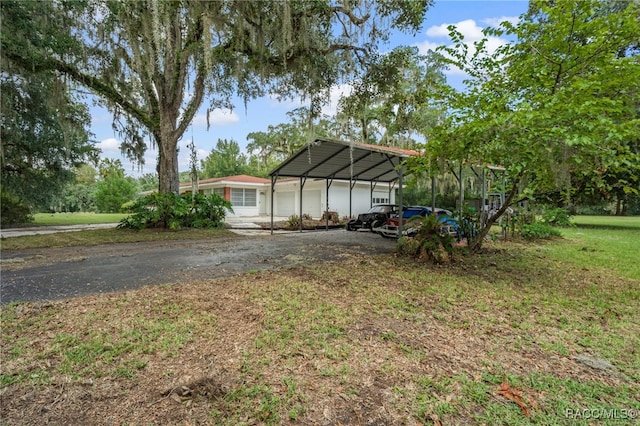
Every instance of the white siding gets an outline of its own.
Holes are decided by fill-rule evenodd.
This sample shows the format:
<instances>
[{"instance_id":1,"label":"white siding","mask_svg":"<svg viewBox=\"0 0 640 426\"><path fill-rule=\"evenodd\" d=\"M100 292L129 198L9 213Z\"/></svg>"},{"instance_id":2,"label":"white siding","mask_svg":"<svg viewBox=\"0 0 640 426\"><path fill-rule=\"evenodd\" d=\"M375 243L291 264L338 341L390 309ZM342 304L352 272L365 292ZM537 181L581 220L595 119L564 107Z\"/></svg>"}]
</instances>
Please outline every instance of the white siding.
<instances>
[{"instance_id":1,"label":"white siding","mask_svg":"<svg viewBox=\"0 0 640 426\"><path fill-rule=\"evenodd\" d=\"M287 192L275 192L276 215L288 217L295 214L296 208L295 201L296 197L294 191Z\"/></svg>"},{"instance_id":2,"label":"white siding","mask_svg":"<svg viewBox=\"0 0 640 426\"><path fill-rule=\"evenodd\" d=\"M254 216L271 213L271 188L269 183L263 184L252 184L216 182L212 185L203 185L202 189L204 193L216 192L224 195L224 186L232 188L232 198L247 204L256 204L247 206L233 205L234 213L229 213L229 216ZM276 184L274 196L274 215L288 217L294 214L299 215L300 197L300 185L298 179ZM326 192L326 179L309 179L304 184L302 212L310 215L315 219L320 219L327 203ZM359 182L354 185L351 197L352 201L351 215L355 216L368 210L372 204L372 198L384 199L389 198L388 185L380 183L376 185L372 195L370 182ZM349 181L333 181L329 189L328 210L337 212L340 217L350 216L349 192ZM395 188L391 193L389 203L395 203Z\"/></svg>"},{"instance_id":3,"label":"white siding","mask_svg":"<svg viewBox=\"0 0 640 426\"><path fill-rule=\"evenodd\" d=\"M329 190L329 200L328 202L330 211L337 211L340 217L349 216L349 182L334 182ZM366 182L362 182L355 185L351 193L351 216L356 216L361 213L366 212L372 206L371 185ZM385 184L378 184L375 189L373 197L380 198L389 198L388 186ZM395 201L394 193L392 191L390 203L393 204ZM323 206L325 201L323 197Z\"/></svg>"},{"instance_id":4,"label":"white siding","mask_svg":"<svg viewBox=\"0 0 640 426\"><path fill-rule=\"evenodd\" d=\"M309 190L303 189L302 206L302 212L308 214L315 219L319 219L322 215L322 204L321 200L322 190ZM298 210L300 206L296 206L296 210Z\"/></svg>"}]
</instances>

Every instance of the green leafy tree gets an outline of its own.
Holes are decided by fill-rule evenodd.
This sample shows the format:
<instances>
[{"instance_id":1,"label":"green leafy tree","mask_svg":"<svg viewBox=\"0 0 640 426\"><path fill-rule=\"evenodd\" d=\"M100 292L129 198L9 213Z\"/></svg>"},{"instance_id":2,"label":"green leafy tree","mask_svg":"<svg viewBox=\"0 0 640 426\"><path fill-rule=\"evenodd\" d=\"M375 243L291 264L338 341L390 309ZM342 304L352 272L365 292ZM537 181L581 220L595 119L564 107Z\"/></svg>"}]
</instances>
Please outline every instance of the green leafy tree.
<instances>
[{"instance_id":1,"label":"green leafy tree","mask_svg":"<svg viewBox=\"0 0 640 426\"><path fill-rule=\"evenodd\" d=\"M97 152L89 138L88 127L90 120L87 109L84 105L80 104L68 93L58 98L52 98L50 94L65 84L52 73L36 75L2 60L2 72L0 76L1 107L0 162L1 191L29 211L48 210L54 198L61 193L67 184L73 181L75 167L96 156Z\"/></svg>"},{"instance_id":2,"label":"green leafy tree","mask_svg":"<svg viewBox=\"0 0 640 426\"><path fill-rule=\"evenodd\" d=\"M337 128L332 128L332 120L325 116L320 116L307 107L301 107L288 112L289 122L273 125L269 125L266 132L261 131L249 133L247 137L248 142L247 149L249 155L248 166L252 173L261 176L265 176L282 161L289 157L317 137L337 137Z\"/></svg>"},{"instance_id":3,"label":"green leafy tree","mask_svg":"<svg viewBox=\"0 0 640 426\"><path fill-rule=\"evenodd\" d=\"M238 143L234 140L218 139L216 145L205 159L201 160L202 178L209 178L229 176L247 173L247 157L240 150Z\"/></svg>"},{"instance_id":4,"label":"green leafy tree","mask_svg":"<svg viewBox=\"0 0 640 426\"><path fill-rule=\"evenodd\" d=\"M493 53L487 51L486 40L478 42L470 52L460 33L450 28L455 48L446 49L452 62L470 75L467 91L456 94L450 98L451 112L436 137L426 146L430 157L499 164L507 168L508 177L506 202L472 240L471 250L479 249L490 227L508 208L521 198L533 198L536 193L553 189L563 190L569 204L572 174L588 174L598 170L609 170L624 159L637 163L637 157L621 146L636 138L639 131L637 108L640 89L640 68L637 56L619 55L637 44L640 31L640 5L636 2L620 2L613 10L608 2L590 1L541 2L532 0L529 12L523 15L517 26L504 22L500 28L486 30L487 35L515 37L517 41L502 47Z\"/></svg>"},{"instance_id":5,"label":"green leafy tree","mask_svg":"<svg viewBox=\"0 0 640 426\"><path fill-rule=\"evenodd\" d=\"M101 163L99 169L100 180L97 182L95 195L97 210L104 213L117 213L122 211L122 206L126 203L134 200L137 194L137 186L134 179L126 176L120 160L104 159Z\"/></svg>"},{"instance_id":6,"label":"green leafy tree","mask_svg":"<svg viewBox=\"0 0 640 426\"><path fill-rule=\"evenodd\" d=\"M12 20L3 34L3 54L11 60L35 71L57 70L93 91L114 112L116 125L123 137L122 151L126 154L141 161L148 140L158 148L159 192L176 194L179 189L178 176L177 143L206 99L210 110L216 107L232 107L232 98L235 93L245 100L271 93L284 97L304 96L317 106L328 93L328 89L345 77L357 73L361 59L375 50L391 28L402 31L417 31L432 0L344 1L244 1L118 1L64 2L50 0L41 2L11 2L22 20L33 18L29 26L14 25ZM52 49L41 48L53 39Z\"/></svg>"},{"instance_id":7,"label":"green leafy tree","mask_svg":"<svg viewBox=\"0 0 640 426\"><path fill-rule=\"evenodd\" d=\"M22 61L14 61L9 46L21 46L26 48L24 35L38 33L39 41L38 48L52 52L56 49L67 49L52 37L60 28L46 25L46 14L30 14L25 11L40 7L39 3L3 1L0 5L0 38L2 45L0 52L0 94L1 111L0 158L3 225L9 217L14 222L20 222L20 214L14 215L11 210L29 213L40 210L48 210L74 177L74 168L87 161L96 161L97 155L88 128L90 121L88 110L74 95L73 88L58 74L49 70L37 72L28 64ZM28 56L28 51L21 52Z\"/></svg>"},{"instance_id":8,"label":"green leafy tree","mask_svg":"<svg viewBox=\"0 0 640 426\"><path fill-rule=\"evenodd\" d=\"M96 205L95 196L97 171L91 164L83 164L75 169L73 182L67 184L59 195L55 197L51 204L53 210L60 212L87 212L96 211Z\"/></svg>"},{"instance_id":9,"label":"green leafy tree","mask_svg":"<svg viewBox=\"0 0 640 426\"><path fill-rule=\"evenodd\" d=\"M97 152L89 138L88 127L90 120L86 107L78 103L68 94L62 99L51 100L50 95L62 82L53 75L31 75L26 71L12 68L10 73L5 69L0 76L2 115L1 122L0 151L2 190L17 197L32 210L48 209L50 201L74 178L73 169L87 160L95 158Z\"/></svg>"},{"instance_id":10,"label":"green leafy tree","mask_svg":"<svg viewBox=\"0 0 640 426\"><path fill-rule=\"evenodd\" d=\"M416 47L399 47L386 54L372 57L362 78L353 83L353 93L341 100L337 119L342 127L343 138L406 148L414 148L416 137L435 125L443 113L444 107L438 100L438 91L446 82L443 71L445 64L438 54L430 52L426 55L420 55Z\"/></svg>"},{"instance_id":11,"label":"green leafy tree","mask_svg":"<svg viewBox=\"0 0 640 426\"><path fill-rule=\"evenodd\" d=\"M157 174L153 173L147 173L137 178L138 187L140 191L146 191L157 190L158 186L158 179Z\"/></svg>"}]
</instances>

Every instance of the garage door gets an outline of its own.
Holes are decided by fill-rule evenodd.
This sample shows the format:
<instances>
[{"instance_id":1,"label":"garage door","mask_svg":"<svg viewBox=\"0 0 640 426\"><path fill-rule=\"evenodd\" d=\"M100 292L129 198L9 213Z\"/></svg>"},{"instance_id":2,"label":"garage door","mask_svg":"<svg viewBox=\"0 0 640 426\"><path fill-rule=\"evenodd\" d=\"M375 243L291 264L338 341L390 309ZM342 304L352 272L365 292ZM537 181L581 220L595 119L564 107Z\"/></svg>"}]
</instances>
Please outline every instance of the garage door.
<instances>
[{"instance_id":1,"label":"garage door","mask_svg":"<svg viewBox=\"0 0 640 426\"><path fill-rule=\"evenodd\" d=\"M288 217L294 214L295 210L295 192L279 192L275 194L276 196L276 204L277 208L276 215L281 216Z\"/></svg>"},{"instance_id":2,"label":"garage door","mask_svg":"<svg viewBox=\"0 0 640 426\"><path fill-rule=\"evenodd\" d=\"M322 216L321 209L321 190L313 190L307 191L303 190L303 199L302 212L311 215L314 219L318 219Z\"/></svg>"}]
</instances>

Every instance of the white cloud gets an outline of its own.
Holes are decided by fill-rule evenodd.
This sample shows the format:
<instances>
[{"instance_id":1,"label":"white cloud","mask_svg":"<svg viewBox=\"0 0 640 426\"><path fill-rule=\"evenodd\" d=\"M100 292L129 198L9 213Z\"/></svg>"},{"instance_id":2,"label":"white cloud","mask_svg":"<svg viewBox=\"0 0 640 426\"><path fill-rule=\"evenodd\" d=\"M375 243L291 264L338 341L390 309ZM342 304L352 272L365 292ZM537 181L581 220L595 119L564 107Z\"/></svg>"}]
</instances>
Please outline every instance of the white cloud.
<instances>
[{"instance_id":1,"label":"white cloud","mask_svg":"<svg viewBox=\"0 0 640 426\"><path fill-rule=\"evenodd\" d=\"M240 120L240 116L233 111L229 109L216 108L209 113L209 124L212 126L225 126L231 124L236 123ZM202 114L199 114L193 117L193 126L206 127L207 125L207 114L206 113Z\"/></svg>"},{"instance_id":2,"label":"white cloud","mask_svg":"<svg viewBox=\"0 0 640 426\"><path fill-rule=\"evenodd\" d=\"M240 121L240 116L233 111L228 109L216 108L210 112L209 117L209 124L213 126L222 126L236 123ZM195 116L193 120L193 125L206 127L207 123L207 118L206 114L200 114Z\"/></svg>"},{"instance_id":3,"label":"white cloud","mask_svg":"<svg viewBox=\"0 0 640 426\"><path fill-rule=\"evenodd\" d=\"M120 141L114 138L109 138L103 140L96 144L96 147L100 149L105 156L109 156L115 154L120 154Z\"/></svg>"},{"instance_id":4,"label":"white cloud","mask_svg":"<svg viewBox=\"0 0 640 426\"><path fill-rule=\"evenodd\" d=\"M191 150L189 146L191 142L191 137L186 135L178 141L178 166L180 171L186 171L190 170L190 164ZM196 150L197 164L200 165L200 160L204 160L209 154L209 151L201 147L196 142ZM157 158L157 153L154 153L154 157L151 164L156 164Z\"/></svg>"},{"instance_id":5,"label":"white cloud","mask_svg":"<svg viewBox=\"0 0 640 426\"><path fill-rule=\"evenodd\" d=\"M426 54L429 50L434 51L440 46L443 44L441 43L436 43L429 40L425 40L425 41L418 43L414 45L418 47L419 52L422 54Z\"/></svg>"},{"instance_id":6,"label":"white cloud","mask_svg":"<svg viewBox=\"0 0 640 426\"><path fill-rule=\"evenodd\" d=\"M501 16L503 17L489 18L483 19L482 22L488 26L492 27L497 28L499 27L501 23L506 21L512 24L513 25L517 25L519 21L519 17L515 16Z\"/></svg>"},{"instance_id":7,"label":"white cloud","mask_svg":"<svg viewBox=\"0 0 640 426\"><path fill-rule=\"evenodd\" d=\"M473 41L481 39L483 36L482 31L482 27L479 27L473 19L467 19L453 24L457 28L457 30L463 34L465 38ZM437 38L449 38L449 31L448 27L452 24L448 23L444 23L438 26L433 26L426 30L426 34L428 37Z\"/></svg>"}]
</instances>

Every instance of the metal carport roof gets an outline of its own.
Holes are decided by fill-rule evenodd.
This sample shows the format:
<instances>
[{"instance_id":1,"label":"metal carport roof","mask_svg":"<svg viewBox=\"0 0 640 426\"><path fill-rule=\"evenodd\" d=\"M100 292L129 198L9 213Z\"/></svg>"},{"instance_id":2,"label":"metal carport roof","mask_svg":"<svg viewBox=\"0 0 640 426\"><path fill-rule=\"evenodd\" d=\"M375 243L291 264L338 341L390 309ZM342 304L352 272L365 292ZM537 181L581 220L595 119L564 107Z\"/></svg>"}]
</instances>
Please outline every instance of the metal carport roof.
<instances>
[{"instance_id":1,"label":"metal carport roof","mask_svg":"<svg viewBox=\"0 0 640 426\"><path fill-rule=\"evenodd\" d=\"M317 138L286 160L270 173L272 182L271 189L271 230L273 234L273 222L274 190L276 180L281 177L298 177L300 181L300 192L302 192L306 179L325 179L327 183L327 198L331 181L338 180L343 180L352 182L363 181L388 183L399 180L399 205L402 205L402 184L403 168L399 166L408 157L421 155L416 151L406 150L398 148L350 142L321 138ZM302 212L302 194L300 200L300 212ZM349 197L351 215L351 190ZM302 233L302 221L300 221L300 230ZM327 216L327 230L328 228L328 214Z\"/></svg>"},{"instance_id":2,"label":"metal carport roof","mask_svg":"<svg viewBox=\"0 0 640 426\"><path fill-rule=\"evenodd\" d=\"M416 151L406 150L398 148L327 139L317 138L285 161L270 173L270 177L293 177L344 180L355 180L377 182L391 182L399 179L398 166L408 157L421 155Z\"/></svg>"}]
</instances>

